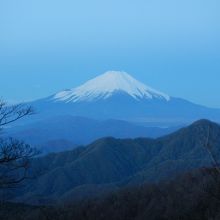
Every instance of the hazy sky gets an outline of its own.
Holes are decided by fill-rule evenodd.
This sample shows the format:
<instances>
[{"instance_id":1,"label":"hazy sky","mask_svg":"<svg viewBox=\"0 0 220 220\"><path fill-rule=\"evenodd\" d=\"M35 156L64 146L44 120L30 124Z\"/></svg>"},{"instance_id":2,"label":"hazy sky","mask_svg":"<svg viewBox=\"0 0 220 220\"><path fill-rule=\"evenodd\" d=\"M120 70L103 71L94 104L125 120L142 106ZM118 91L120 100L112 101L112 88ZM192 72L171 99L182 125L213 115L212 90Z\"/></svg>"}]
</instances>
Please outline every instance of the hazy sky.
<instances>
[{"instance_id":1,"label":"hazy sky","mask_svg":"<svg viewBox=\"0 0 220 220\"><path fill-rule=\"evenodd\" d=\"M59 90L74 87L91 78L108 70L124 70L145 83L170 95L185 98L194 102L213 107L220 107L220 0L214 0L107 0L82 0L78 1L72 0L0 0L0 97L12 101L29 100L47 96Z\"/></svg>"}]
</instances>

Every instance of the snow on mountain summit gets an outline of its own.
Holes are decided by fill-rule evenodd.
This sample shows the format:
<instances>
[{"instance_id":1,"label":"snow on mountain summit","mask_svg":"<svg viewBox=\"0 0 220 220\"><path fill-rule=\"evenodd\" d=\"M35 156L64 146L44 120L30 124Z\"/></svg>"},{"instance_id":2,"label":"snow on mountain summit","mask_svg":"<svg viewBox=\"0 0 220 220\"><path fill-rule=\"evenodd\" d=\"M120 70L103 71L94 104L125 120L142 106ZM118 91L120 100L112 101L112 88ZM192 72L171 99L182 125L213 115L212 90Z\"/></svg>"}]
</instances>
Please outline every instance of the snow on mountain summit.
<instances>
[{"instance_id":1,"label":"snow on mountain summit","mask_svg":"<svg viewBox=\"0 0 220 220\"><path fill-rule=\"evenodd\" d=\"M131 76L125 72L115 71L109 71L93 79L88 81L84 84L79 87L57 93L53 98L56 101L75 102L90 101L102 99L107 99L114 95L117 92L123 92L127 94L137 100L146 99L155 99L153 98L169 101L170 97L165 94L155 90L138 81Z\"/></svg>"}]
</instances>

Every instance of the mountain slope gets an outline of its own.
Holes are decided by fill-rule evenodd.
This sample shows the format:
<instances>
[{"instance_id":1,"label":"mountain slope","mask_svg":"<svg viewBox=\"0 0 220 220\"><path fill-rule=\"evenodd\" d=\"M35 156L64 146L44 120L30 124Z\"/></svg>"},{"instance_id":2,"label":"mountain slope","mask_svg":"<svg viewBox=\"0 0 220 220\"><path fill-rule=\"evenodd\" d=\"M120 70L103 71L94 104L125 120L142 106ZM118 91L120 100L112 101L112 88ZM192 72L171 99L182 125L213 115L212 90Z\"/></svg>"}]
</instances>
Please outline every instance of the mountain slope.
<instances>
[{"instance_id":1,"label":"mountain slope","mask_svg":"<svg viewBox=\"0 0 220 220\"><path fill-rule=\"evenodd\" d=\"M201 220L214 219L218 220L220 215L219 203L220 197L220 176L215 169L198 169L177 177L173 180L168 182L162 182L158 184L143 184L133 187L127 187L109 192L105 190L103 195L95 199L85 199L82 201L76 202L68 201L57 206L28 206L23 204L7 203L2 203L0 207L0 218L6 220L16 219L29 220L49 219L64 220L74 220L72 219L83 220L137 220L157 220L161 219L166 220L174 220L178 219L185 220ZM99 195L105 186L101 187L96 187ZM87 191L83 186L82 189L83 190L82 194ZM73 196L78 196L75 194L69 193ZM78 192L82 193L79 189Z\"/></svg>"},{"instance_id":2,"label":"mountain slope","mask_svg":"<svg viewBox=\"0 0 220 220\"><path fill-rule=\"evenodd\" d=\"M156 139L146 139L142 138L136 139L121 139L107 138L101 139L91 144L84 148L81 148L71 152L65 152L61 154L53 154L46 157L35 159L33 162L33 173L39 169L43 171L37 179L19 193L23 197L17 197L18 200L26 201L30 201L37 196L41 197L41 202L45 202L52 201L65 195L65 198L77 188L87 187L87 191L91 193L97 187L101 185L108 185L114 187L120 187L126 185L130 185L139 184L148 181L153 182L172 177L183 172L196 168L212 165L212 160L207 150L204 146L209 129L210 131L209 142L213 155L220 159L220 126L206 120L201 120L186 128L180 130L170 135ZM54 164L49 167L48 164Z\"/></svg>"},{"instance_id":3,"label":"mountain slope","mask_svg":"<svg viewBox=\"0 0 220 220\"><path fill-rule=\"evenodd\" d=\"M59 92L46 98L29 103L34 107L37 113L31 120L47 119L48 117L67 115L87 117L89 118L106 120L111 119L130 121L137 123L143 123L149 126L172 126L188 124L201 118L207 118L216 121L220 121L220 109L213 109L195 104L183 99L175 98L154 89L136 80L126 73L123 72L111 71L95 78L76 88Z\"/></svg>"}]
</instances>

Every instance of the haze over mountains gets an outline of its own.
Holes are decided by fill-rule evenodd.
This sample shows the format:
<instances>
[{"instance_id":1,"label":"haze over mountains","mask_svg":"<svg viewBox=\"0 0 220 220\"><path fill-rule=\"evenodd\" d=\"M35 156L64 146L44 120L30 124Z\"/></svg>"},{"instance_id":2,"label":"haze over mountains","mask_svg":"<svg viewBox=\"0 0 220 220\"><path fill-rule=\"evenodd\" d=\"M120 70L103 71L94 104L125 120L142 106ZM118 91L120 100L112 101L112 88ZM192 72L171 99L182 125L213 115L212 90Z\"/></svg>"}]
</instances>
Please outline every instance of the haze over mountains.
<instances>
[{"instance_id":1,"label":"haze over mountains","mask_svg":"<svg viewBox=\"0 0 220 220\"><path fill-rule=\"evenodd\" d=\"M147 86L139 82L126 73L116 72L109 72L77 88L63 91L46 98L29 103L35 110L37 114L25 120L16 126L7 129L5 134L22 140L41 149L44 154L54 152L31 160L30 169L27 174L32 178L26 181L24 186L12 191L10 190L0 191L0 195L8 201L36 205L56 205L68 203L80 204L84 200L105 196L118 190L122 190L128 187L137 187L146 183L155 184L161 181L165 182L190 171L206 167L212 167L214 160L219 161L220 155L220 125L205 119L197 121L189 126L180 129L178 128L198 118L204 117L218 121L220 117L220 110L200 106L179 98L174 98Z\"/></svg>"},{"instance_id":2,"label":"haze over mountains","mask_svg":"<svg viewBox=\"0 0 220 220\"><path fill-rule=\"evenodd\" d=\"M75 146L87 144L99 138L110 136L117 138L125 138L148 137L155 138L172 132L183 126L201 118L205 118L220 122L220 109L213 109L194 104L186 100L172 97L162 92L156 90L140 82L125 72L113 71L109 71L95 78L76 88L59 92L46 98L34 101L29 103L35 110L36 114L25 120L21 121L20 126L15 127L8 129L7 134L14 137L24 140L38 147L44 152L55 152L74 148Z\"/></svg>"},{"instance_id":3,"label":"haze over mountains","mask_svg":"<svg viewBox=\"0 0 220 220\"><path fill-rule=\"evenodd\" d=\"M32 0L13 1L0 1L0 165L0 220L220 220L220 66L220 0L205 1L199 0L120 1L116 0L104 1L76 1Z\"/></svg>"},{"instance_id":4,"label":"haze over mountains","mask_svg":"<svg viewBox=\"0 0 220 220\"><path fill-rule=\"evenodd\" d=\"M156 139L139 138L137 139L125 139L105 138L98 140L87 146L78 148L74 150L56 154L51 154L41 158L33 159L31 175L36 174L37 178L30 182L26 187L19 189L17 193L10 198L18 201L36 203L48 203L65 200L75 200L90 197L104 193L129 185L136 185L147 182L155 182L172 178L179 174L195 169L212 165L212 159L210 156L210 151L218 159L220 155L220 125L206 120L201 120L189 126L169 135ZM206 148L207 138L209 134L208 143L212 148Z\"/></svg>"},{"instance_id":5,"label":"haze over mountains","mask_svg":"<svg viewBox=\"0 0 220 220\"><path fill-rule=\"evenodd\" d=\"M88 144L102 137L107 137L109 136L117 138L127 138L148 137L155 138L175 131L178 127L167 128L149 127L145 127L140 125L136 125L132 123L124 121L110 119L108 120L99 120L82 117L79 117L67 115L63 115L41 120L31 123L27 125L19 126L12 128L8 130L7 135L23 140L28 143L39 148L42 153L55 152L67 150L72 149L77 146L82 145Z\"/></svg>"}]
</instances>

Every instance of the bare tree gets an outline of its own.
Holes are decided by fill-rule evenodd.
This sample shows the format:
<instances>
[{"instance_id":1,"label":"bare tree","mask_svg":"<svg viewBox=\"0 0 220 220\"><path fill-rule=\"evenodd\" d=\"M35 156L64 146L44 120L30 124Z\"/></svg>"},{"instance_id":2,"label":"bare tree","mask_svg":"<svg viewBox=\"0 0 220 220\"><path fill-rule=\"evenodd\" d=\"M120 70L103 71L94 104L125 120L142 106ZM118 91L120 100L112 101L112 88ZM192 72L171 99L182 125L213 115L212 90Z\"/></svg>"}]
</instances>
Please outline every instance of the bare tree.
<instances>
[{"instance_id":1,"label":"bare tree","mask_svg":"<svg viewBox=\"0 0 220 220\"><path fill-rule=\"evenodd\" d=\"M11 138L1 138L0 141L0 189L15 187L27 178L27 173L30 163L30 159L39 153L33 148L21 141L16 140ZM8 105L6 102L0 101L0 129L3 129L7 125L12 123L22 118L33 114L33 109L29 106L22 104L12 105Z\"/></svg>"}]
</instances>

